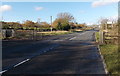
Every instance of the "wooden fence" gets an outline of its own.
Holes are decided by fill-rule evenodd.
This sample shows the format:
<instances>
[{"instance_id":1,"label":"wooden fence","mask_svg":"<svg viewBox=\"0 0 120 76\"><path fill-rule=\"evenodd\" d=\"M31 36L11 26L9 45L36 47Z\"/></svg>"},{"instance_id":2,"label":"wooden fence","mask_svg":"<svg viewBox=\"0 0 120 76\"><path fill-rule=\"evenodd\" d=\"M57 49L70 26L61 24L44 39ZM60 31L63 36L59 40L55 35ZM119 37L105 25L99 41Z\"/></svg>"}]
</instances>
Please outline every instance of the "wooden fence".
<instances>
[{"instance_id":1,"label":"wooden fence","mask_svg":"<svg viewBox=\"0 0 120 76\"><path fill-rule=\"evenodd\" d=\"M40 40L42 38L42 34L36 32L39 32L41 30L21 30L7 29L2 29L2 39L10 39L23 40Z\"/></svg>"},{"instance_id":2,"label":"wooden fence","mask_svg":"<svg viewBox=\"0 0 120 76\"><path fill-rule=\"evenodd\" d=\"M114 24L106 24L108 23L104 24L104 26L102 25L101 24L99 32L100 38L99 42L100 40L100 44L118 44L119 37L118 34L118 27Z\"/></svg>"},{"instance_id":3,"label":"wooden fence","mask_svg":"<svg viewBox=\"0 0 120 76\"><path fill-rule=\"evenodd\" d=\"M118 35L112 35L108 33L106 33L104 32L103 36L104 34L103 38L104 36L104 43L107 44L118 44Z\"/></svg>"}]
</instances>

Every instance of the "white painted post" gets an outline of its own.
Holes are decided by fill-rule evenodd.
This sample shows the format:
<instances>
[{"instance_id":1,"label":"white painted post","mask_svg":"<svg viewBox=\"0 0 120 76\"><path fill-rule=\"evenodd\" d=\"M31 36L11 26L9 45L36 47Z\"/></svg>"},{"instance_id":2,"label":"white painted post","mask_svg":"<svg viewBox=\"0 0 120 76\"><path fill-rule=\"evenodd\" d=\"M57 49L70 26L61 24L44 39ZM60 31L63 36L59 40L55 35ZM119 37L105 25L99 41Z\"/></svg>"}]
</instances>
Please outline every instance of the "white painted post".
<instances>
[{"instance_id":1,"label":"white painted post","mask_svg":"<svg viewBox=\"0 0 120 76\"><path fill-rule=\"evenodd\" d=\"M51 20L51 33L52 31L52 16L50 16Z\"/></svg>"},{"instance_id":2,"label":"white painted post","mask_svg":"<svg viewBox=\"0 0 120 76\"><path fill-rule=\"evenodd\" d=\"M103 38L103 28L101 24L100 26L99 29L100 27L99 36L100 37L99 40L100 44L103 44L104 43Z\"/></svg>"}]
</instances>

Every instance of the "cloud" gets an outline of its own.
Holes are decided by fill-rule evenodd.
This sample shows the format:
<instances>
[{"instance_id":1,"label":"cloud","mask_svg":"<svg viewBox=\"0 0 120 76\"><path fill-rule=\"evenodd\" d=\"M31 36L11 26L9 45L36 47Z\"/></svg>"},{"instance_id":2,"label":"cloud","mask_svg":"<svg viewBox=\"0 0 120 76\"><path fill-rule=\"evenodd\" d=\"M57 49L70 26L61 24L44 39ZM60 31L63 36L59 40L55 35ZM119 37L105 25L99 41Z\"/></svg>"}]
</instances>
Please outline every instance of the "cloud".
<instances>
[{"instance_id":1,"label":"cloud","mask_svg":"<svg viewBox=\"0 0 120 76\"><path fill-rule=\"evenodd\" d=\"M35 7L35 10L38 11L43 10L43 7Z\"/></svg>"},{"instance_id":2,"label":"cloud","mask_svg":"<svg viewBox=\"0 0 120 76\"><path fill-rule=\"evenodd\" d=\"M0 7L0 12L3 12L12 10L12 7L9 5L3 5L1 6Z\"/></svg>"},{"instance_id":3,"label":"cloud","mask_svg":"<svg viewBox=\"0 0 120 76\"><path fill-rule=\"evenodd\" d=\"M118 0L98 0L100 1L96 1L92 2L92 7L97 7L107 5L120 1Z\"/></svg>"}]
</instances>

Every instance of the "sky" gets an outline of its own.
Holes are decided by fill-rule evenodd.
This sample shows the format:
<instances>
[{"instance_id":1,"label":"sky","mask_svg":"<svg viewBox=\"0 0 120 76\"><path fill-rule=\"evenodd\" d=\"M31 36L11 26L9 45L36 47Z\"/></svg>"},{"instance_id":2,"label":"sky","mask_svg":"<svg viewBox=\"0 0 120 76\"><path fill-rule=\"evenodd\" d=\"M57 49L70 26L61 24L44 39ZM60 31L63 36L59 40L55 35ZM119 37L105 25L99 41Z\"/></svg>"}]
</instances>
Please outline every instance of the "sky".
<instances>
[{"instance_id":1,"label":"sky","mask_svg":"<svg viewBox=\"0 0 120 76\"><path fill-rule=\"evenodd\" d=\"M1 6L0 7L0 13L2 13L3 22L4 21L9 22L22 22L26 20L31 20L35 22L39 19L37 18L39 18L41 22L47 21L46 22L50 23L50 16L54 17L53 18L53 22L57 17L57 14L60 13L68 12L72 14L75 18L76 22L81 23L85 23L89 25L95 23L97 23L100 18L117 18L118 12L118 3L116 2L108 2L95 1L91 2L3 2Z\"/></svg>"}]
</instances>

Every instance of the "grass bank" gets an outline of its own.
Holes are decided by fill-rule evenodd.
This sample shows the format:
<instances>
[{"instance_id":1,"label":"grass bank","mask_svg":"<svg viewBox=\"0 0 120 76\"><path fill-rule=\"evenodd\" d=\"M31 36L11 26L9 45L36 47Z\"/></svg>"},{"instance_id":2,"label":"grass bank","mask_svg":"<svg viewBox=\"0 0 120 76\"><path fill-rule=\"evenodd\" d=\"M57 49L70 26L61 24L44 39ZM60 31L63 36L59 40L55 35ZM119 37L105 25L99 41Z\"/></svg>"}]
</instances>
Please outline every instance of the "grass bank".
<instances>
[{"instance_id":1,"label":"grass bank","mask_svg":"<svg viewBox=\"0 0 120 76\"><path fill-rule=\"evenodd\" d=\"M118 46L116 45L108 44L106 45L100 45L101 54L102 54L105 60L106 66L107 64L107 69L110 75L111 74L120 74L119 72L120 72L119 66L120 68L120 63L118 63L118 57L120 54L118 52Z\"/></svg>"},{"instance_id":2,"label":"grass bank","mask_svg":"<svg viewBox=\"0 0 120 76\"><path fill-rule=\"evenodd\" d=\"M104 45L100 45L100 51L104 58L105 62L107 66L108 73L111 74L120 74L120 67L119 69L120 65L119 61L120 59L118 59L118 55L119 57L120 53L118 53L118 45L108 44L102 44ZM99 42L99 32L96 32L96 41Z\"/></svg>"},{"instance_id":3,"label":"grass bank","mask_svg":"<svg viewBox=\"0 0 120 76\"><path fill-rule=\"evenodd\" d=\"M56 35L60 35L72 33L71 31L51 31L53 32L49 31L47 32L38 32L38 34L42 34L44 36Z\"/></svg>"}]
</instances>

